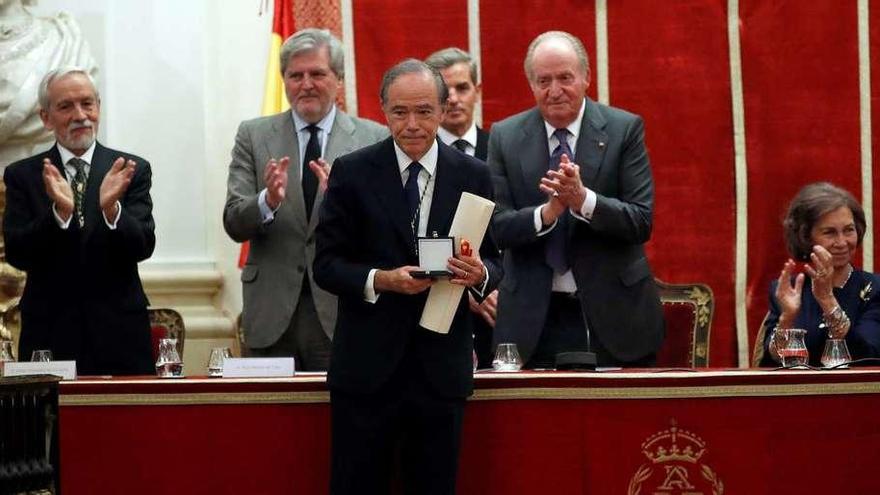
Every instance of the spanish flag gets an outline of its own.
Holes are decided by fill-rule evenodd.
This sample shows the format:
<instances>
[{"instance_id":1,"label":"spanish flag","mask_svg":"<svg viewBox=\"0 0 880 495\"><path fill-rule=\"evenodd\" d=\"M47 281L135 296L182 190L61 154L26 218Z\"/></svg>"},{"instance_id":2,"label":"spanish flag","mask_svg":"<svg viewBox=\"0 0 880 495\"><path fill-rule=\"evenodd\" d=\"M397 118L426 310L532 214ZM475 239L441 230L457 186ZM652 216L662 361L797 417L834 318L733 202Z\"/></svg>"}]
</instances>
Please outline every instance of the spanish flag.
<instances>
[{"instance_id":1,"label":"spanish flag","mask_svg":"<svg viewBox=\"0 0 880 495\"><path fill-rule=\"evenodd\" d=\"M280 50L283 42L295 32L293 9L293 0L274 0L274 13L268 60L266 70L264 96L262 111L263 116L273 115L289 109L289 103L286 98L283 82L280 71ZM241 246L238 264L239 268L243 267L247 260L249 249L249 242L244 242Z\"/></svg>"}]
</instances>

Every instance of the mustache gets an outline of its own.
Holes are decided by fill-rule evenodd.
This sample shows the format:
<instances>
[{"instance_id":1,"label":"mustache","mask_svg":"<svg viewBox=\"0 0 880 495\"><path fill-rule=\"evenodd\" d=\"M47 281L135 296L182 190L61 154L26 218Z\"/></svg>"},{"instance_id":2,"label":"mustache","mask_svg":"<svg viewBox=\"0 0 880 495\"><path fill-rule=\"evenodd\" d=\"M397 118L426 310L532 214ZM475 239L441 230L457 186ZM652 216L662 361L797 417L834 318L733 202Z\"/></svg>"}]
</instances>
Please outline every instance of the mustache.
<instances>
[{"instance_id":1,"label":"mustache","mask_svg":"<svg viewBox=\"0 0 880 495\"><path fill-rule=\"evenodd\" d=\"M94 128L94 122L89 119L85 119L84 121L76 122L71 122L68 126L68 132L72 132L76 130L85 128L93 130Z\"/></svg>"}]
</instances>

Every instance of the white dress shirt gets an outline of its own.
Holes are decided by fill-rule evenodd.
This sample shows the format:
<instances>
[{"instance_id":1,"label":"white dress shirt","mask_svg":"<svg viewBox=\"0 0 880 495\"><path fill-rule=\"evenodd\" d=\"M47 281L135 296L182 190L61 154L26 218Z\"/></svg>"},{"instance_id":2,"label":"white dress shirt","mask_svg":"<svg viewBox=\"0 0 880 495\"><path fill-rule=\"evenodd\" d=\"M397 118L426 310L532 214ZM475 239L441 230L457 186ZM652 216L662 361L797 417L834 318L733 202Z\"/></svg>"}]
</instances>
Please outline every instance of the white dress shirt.
<instances>
[{"instance_id":1,"label":"white dress shirt","mask_svg":"<svg viewBox=\"0 0 880 495\"><path fill-rule=\"evenodd\" d=\"M465 153L471 156L475 156L478 135L476 123L472 122L470 128L461 136L457 136L449 131L442 127L438 127L438 136L445 145L453 146L454 142L460 139L466 142L466 148Z\"/></svg>"}]
</instances>

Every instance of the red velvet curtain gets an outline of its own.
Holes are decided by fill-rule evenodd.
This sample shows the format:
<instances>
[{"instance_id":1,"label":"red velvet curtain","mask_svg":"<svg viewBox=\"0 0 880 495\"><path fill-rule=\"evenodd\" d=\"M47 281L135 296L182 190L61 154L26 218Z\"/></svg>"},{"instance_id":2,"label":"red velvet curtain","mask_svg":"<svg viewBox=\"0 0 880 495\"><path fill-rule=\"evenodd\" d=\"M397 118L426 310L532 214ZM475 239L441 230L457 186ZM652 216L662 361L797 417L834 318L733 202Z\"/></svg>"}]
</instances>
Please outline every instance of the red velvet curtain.
<instances>
[{"instance_id":1,"label":"red velvet curtain","mask_svg":"<svg viewBox=\"0 0 880 495\"><path fill-rule=\"evenodd\" d=\"M607 0L608 75L610 103L644 116L656 187L655 227L648 251L657 276L672 283L703 282L711 285L717 302L709 351L713 367L737 365L735 262L737 250L747 249L745 302L750 346L767 306L767 287L786 257L779 225L787 202L804 183L828 179L862 197L859 96L859 53L857 3L834 0L739 0L741 72L731 75L727 0L697 0L658 2L651 0ZM527 44L537 33L552 29L563 29L581 37L591 57L592 79L589 95L596 99L596 4L592 1L560 0L517 1L487 0L479 1L479 37L481 46L484 126L534 105L521 67ZM361 0L353 3L359 115L384 121L376 97L381 76L386 67L405 57L422 58L434 50L452 45L468 49L467 0ZM732 76L742 83L745 130L746 175L736 177L733 115ZM880 4L874 0L869 4L872 81L879 77ZM873 133L870 145L877 155L880 131L876 93L871 91ZM746 208L747 236L737 247L736 227L738 208ZM737 199L737 180L745 182L747 195ZM874 167L872 187L880 188L880 170Z\"/></svg>"}]
</instances>

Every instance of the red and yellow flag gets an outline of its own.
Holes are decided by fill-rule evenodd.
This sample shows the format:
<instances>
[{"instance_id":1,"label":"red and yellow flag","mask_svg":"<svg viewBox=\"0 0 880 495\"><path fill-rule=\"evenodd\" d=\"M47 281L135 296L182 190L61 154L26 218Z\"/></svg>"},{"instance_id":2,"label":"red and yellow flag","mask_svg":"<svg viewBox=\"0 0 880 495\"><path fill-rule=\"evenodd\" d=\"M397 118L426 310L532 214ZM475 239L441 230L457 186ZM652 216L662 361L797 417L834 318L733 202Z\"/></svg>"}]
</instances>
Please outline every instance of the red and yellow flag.
<instances>
[{"instance_id":1,"label":"red and yellow flag","mask_svg":"<svg viewBox=\"0 0 880 495\"><path fill-rule=\"evenodd\" d=\"M282 43L295 32L293 9L293 0L274 0L274 9L272 29L266 73L264 96L261 114L265 116L275 114L290 108L286 97L280 71L280 51ZM244 242L241 246L238 264L239 268L243 267L247 259L249 250L249 242Z\"/></svg>"}]
</instances>

